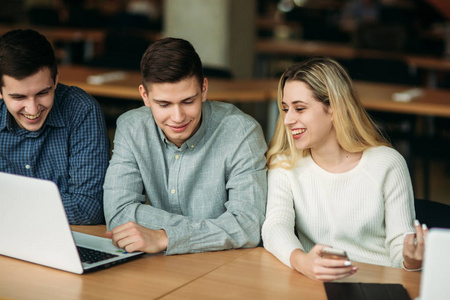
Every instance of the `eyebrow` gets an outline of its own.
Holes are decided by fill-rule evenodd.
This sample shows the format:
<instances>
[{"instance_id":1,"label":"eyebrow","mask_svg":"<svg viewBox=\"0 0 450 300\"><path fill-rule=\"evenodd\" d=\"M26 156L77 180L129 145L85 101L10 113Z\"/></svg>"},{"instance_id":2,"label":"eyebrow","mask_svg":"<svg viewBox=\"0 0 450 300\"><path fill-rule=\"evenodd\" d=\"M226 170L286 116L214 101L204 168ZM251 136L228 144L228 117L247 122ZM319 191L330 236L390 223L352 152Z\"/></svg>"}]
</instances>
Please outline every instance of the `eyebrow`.
<instances>
[{"instance_id":1,"label":"eyebrow","mask_svg":"<svg viewBox=\"0 0 450 300\"><path fill-rule=\"evenodd\" d=\"M197 97L199 94L200 93L195 93L197 94L193 95L181 100L180 102L182 102L190 100ZM170 101L159 99L152 98L153 100L154 101L160 103L171 103Z\"/></svg>"},{"instance_id":2,"label":"eyebrow","mask_svg":"<svg viewBox=\"0 0 450 300\"><path fill-rule=\"evenodd\" d=\"M307 103L301 100L296 100L291 103L293 105L300 104L304 104L306 105ZM283 100L282 103L283 105L287 105Z\"/></svg>"},{"instance_id":3,"label":"eyebrow","mask_svg":"<svg viewBox=\"0 0 450 300\"><path fill-rule=\"evenodd\" d=\"M43 89L36 93L37 94L44 93L42 92L47 92L52 89L52 86L48 86L50 87L47 87ZM12 94L7 94L11 97L24 97L25 95L17 93L10 93Z\"/></svg>"},{"instance_id":4,"label":"eyebrow","mask_svg":"<svg viewBox=\"0 0 450 300\"><path fill-rule=\"evenodd\" d=\"M41 93L49 91L54 87L50 86L46 88L45 88L38 92L38 94Z\"/></svg>"}]
</instances>

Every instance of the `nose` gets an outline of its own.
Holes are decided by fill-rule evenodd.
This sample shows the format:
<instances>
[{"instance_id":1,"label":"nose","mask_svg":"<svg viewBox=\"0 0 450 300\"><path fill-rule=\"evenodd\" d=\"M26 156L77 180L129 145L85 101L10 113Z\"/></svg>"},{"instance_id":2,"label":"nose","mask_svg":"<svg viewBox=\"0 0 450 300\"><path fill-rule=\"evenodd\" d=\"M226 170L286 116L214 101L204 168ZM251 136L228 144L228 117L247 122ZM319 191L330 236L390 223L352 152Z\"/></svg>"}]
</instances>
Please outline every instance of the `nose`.
<instances>
[{"instance_id":1,"label":"nose","mask_svg":"<svg viewBox=\"0 0 450 300\"><path fill-rule=\"evenodd\" d=\"M291 110L289 109L290 110L286 110L288 111L284 113L284 125L288 126L294 124L296 122L294 118L293 117Z\"/></svg>"},{"instance_id":2,"label":"nose","mask_svg":"<svg viewBox=\"0 0 450 300\"><path fill-rule=\"evenodd\" d=\"M175 104L171 117L172 121L176 123L181 123L184 121L185 115L184 111L180 106L176 105Z\"/></svg>"},{"instance_id":3,"label":"nose","mask_svg":"<svg viewBox=\"0 0 450 300\"><path fill-rule=\"evenodd\" d=\"M39 105L36 99L35 98L31 98L29 99L28 99L25 106L26 108L26 113L32 115L36 115L39 111Z\"/></svg>"}]
</instances>

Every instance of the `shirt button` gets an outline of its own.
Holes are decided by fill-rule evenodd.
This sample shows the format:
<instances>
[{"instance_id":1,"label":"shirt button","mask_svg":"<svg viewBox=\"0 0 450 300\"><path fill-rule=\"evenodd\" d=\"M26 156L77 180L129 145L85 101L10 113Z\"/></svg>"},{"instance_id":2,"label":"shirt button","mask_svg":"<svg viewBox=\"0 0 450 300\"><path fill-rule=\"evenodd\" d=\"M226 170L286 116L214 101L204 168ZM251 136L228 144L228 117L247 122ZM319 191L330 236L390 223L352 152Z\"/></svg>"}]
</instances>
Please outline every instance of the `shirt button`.
<instances>
[{"instance_id":1,"label":"shirt button","mask_svg":"<svg viewBox=\"0 0 450 300\"><path fill-rule=\"evenodd\" d=\"M180 156L177 154L176 156L175 154L175 159L179 159Z\"/></svg>"},{"instance_id":2,"label":"shirt button","mask_svg":"<svg viewBox=\"0 0 450 300\"><path fill-rule=\"evenodd\" d=\"M171 191L172 194L175 194L176 192L173 188Z\"/></svg>"},{"instance_id":3,"label":"shirt button","mask_svg":"<svg viewBox=\"0 0 450 300\"><path fill-rule=\"evenodd\" d=\"M194 148L194 145L191 145L191 148Z\"/></svg>"},{"instance_id":4,"label":"shirt button","mask_svg":"<svg viewBox=\"0 0 450 300\"><path fill-rule=\"evenodd\" d=\"M27 164L25 167L26 169L30 169L31 167L31 166Z\"/></svg>"}]
</instances>

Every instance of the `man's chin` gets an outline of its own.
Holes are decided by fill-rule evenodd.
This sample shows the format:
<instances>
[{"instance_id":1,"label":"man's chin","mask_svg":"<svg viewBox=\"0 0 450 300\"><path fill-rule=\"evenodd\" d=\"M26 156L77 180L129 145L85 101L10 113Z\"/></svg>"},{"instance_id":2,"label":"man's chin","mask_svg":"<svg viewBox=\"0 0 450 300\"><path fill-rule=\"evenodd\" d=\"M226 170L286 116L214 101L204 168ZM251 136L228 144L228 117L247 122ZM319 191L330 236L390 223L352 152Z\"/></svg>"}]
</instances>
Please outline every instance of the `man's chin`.
<instances>
[{"instance_id":1,"label":"man's chin","mask_svg":"<svg viewBox=\"0 0 450 300\"><path fill-rule=\"evenodd\" d=\"M41 120L40 121L35 123L31 123L27 121L21 122L18 126L28 131L37 131L41 129L45 121Z\"/></svg>"}]
</instances>

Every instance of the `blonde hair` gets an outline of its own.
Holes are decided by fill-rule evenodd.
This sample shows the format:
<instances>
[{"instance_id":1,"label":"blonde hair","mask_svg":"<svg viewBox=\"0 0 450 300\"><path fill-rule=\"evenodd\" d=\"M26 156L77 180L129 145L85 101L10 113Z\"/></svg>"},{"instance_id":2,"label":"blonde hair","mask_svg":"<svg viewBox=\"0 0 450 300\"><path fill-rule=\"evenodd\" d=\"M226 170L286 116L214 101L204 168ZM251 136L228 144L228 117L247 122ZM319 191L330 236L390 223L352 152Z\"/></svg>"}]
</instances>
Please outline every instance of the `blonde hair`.
<instances>
[{"instance_id":1,"label":"blonde hair","mask_svg":"<svg viewBox=\"0 0 450 300\"><path fill-rule=\"evenodd\" d=\"M283 167L289 169L293 168L299 159L310 154L310 149L299 150L295 146L291 132L284 124L284 114L282 104L284 87L287 81L301 81L308 85L312 92L315 99L323 104L325 108L330 106L333 113L333 125L335 129L338 142L342 148L349 152L360 152L374 146L390 146L390 144L382 134L377 126L369 116L363 107L351 80L345 69L333 59L317 57L309 59L291 67L284 72L279 81L277 102L280 113L278 118L274 135L269 145L269 149L267 153L267 164L269 168Z\"/></svg>"}]
</instances>

